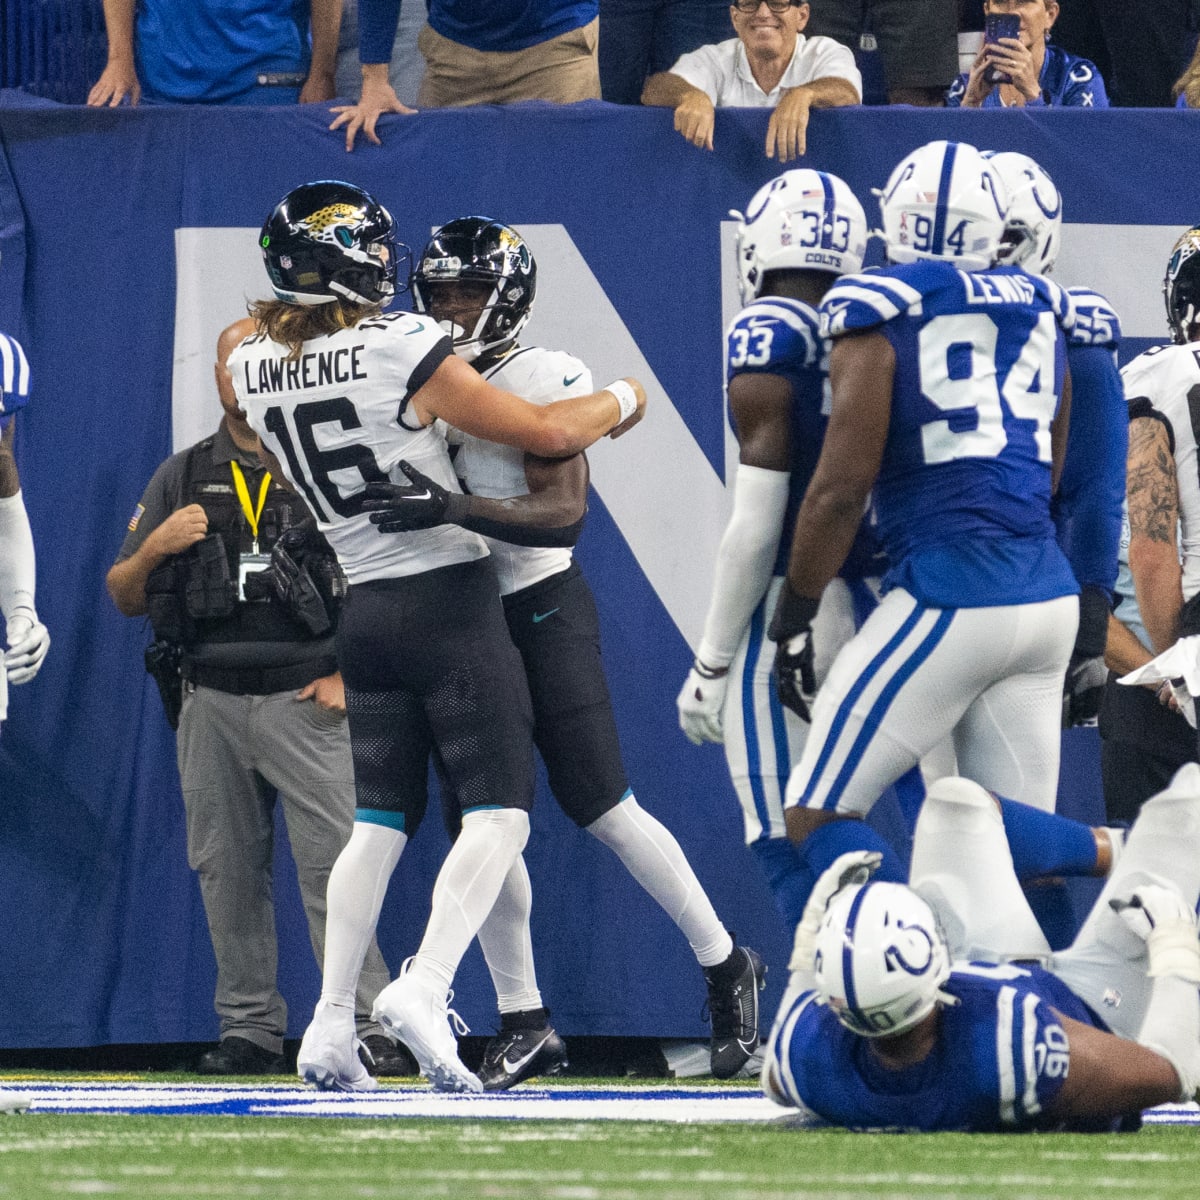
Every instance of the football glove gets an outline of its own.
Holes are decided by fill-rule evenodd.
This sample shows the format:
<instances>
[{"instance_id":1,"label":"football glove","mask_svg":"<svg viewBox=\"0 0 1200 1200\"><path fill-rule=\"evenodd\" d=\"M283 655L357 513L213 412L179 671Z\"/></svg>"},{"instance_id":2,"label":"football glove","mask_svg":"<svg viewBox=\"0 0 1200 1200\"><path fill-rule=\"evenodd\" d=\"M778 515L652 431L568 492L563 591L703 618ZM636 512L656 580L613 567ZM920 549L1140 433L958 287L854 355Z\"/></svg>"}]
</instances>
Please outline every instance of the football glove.
<instances>
[{"instance_id":1,"label":"football glove","mask_svg":"<svg viewBox=\"0 0 1200 1200\"><path fill-rule=\"evenodd\" d=\"M18 685L31 681L37 674L50 646L50 636L48 630L37 618L36 613L29 609L17 609L8 619L6 625L6 637L8 648L4 656L4 666L9 684Z\"/></svg>"},{"instance_id":2,"label":"football glove","mask_svg":"<svg viewBox=\"0 0 1200 1200\"><path fill-rule=\"evenodd\" d=\"M677 698L680 727L693 744L700 745L707 742L723 743L722 711L728 682L728 668L710 668L697 658Z\"/></svg>"},{"instance_id":3,"label":"football glove","mask_svg":"<svg viewBox=\"0 0 1200 1200\"><path fill-rule=\"evenodd\" d=\"M806 904L802 918L795 931L792 955L788 965L789 971L812 970L817 935L829 904L836 893L846 886L865 884L882 862L881 852L861 850L844 853L834 860L817 879Z\"/></svg>"},{"instance_id":4,"label":"football glove","mask_svg":"<svg viewBox=\"0 0 1200 1200\"><path fill-rule=\"evenodd\" d=\"M1109 671L1103 657L1083 657L1073 653L1066 672L1063 702L1063 727L1068 728L1089 723L1098 717Z\"/></svg>"},{"instance_id":5,"label":"football glove","mask_svg":"<svg viewBox=\"0 0 1200 1200\"><path fill-rule=\"evenodd\" d=\"M1138 886L1129 896L1110 899L1109 905L1135 933L1146 942L1149 963L1148 976L1172 976L1200 985L1200 944L1195 911L1175 885L1146 883Z\"/></svg>"},{"instance_id":6,"label":"football glove","mask_svg":"<svg viewBox=\"0 0 1200 1200\"><path fill-rule=\"evenodd\" d=\"M361 508L370 513L370 522L378 526L381 533L409 532L433 527L447 522L452 499L463 500L402 459L397 465L410 482L404 485L378 481L367 484Z\"/></svg>"},{"instance_id":7,"label":"football glove","mask_svg":"<svg viewBox=\"0 0 1200 1200\"><path fill-rule=\"evenodd\" d=\"M809 706L816 693L815 664L811 625L820 601L798 595L785 578L768 632L769 638L778 643L773 669L776 691L780 702L807 722L811 720Z\"/></svg>"}]
</instances>

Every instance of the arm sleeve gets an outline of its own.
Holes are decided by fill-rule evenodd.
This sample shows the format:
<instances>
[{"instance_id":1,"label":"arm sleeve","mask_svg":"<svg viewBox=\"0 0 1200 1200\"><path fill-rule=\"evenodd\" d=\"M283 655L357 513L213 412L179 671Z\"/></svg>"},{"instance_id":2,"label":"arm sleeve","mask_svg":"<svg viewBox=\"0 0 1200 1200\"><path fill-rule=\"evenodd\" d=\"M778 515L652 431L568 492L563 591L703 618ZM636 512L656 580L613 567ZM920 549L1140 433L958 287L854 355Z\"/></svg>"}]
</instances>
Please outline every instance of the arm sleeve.
<instances>
[{"instance_id":1,"label":"arm sleeve","mask_svg":"<svg viewBox=\"0 0 1200 1200\"><path fill-rule=\"evenodd\" d=\"M860 102L863 93L862 78L852 51L832 38L820 38L820 47L809 63L810 82L828 78L835 78L844 80L852 85L858 94ZM813 37L814 42L819 40Z\"/></svg>"},{"instance_id":2,"label":"arm sleeve","mask_svg":"<svg viewBox=\"0 0 1200 1200\"><path fill-rule=\"evenodd\" d=\"M788 499L790 478L788 473L740 464L736 471L732 514L718 551L713 592L697 657L706 665L715 668L728 666L735 654L743 634L756 607L766 593L779 544Z\"/></svg>"},{"instance_id":3,"label":"arm sleeve","mask_svg":"<svg viewBox=\"0 0 1200 1200\"><path fill-rule=\"evenodd\" d=\"M359 48L360 64L390 63L401 9L401 0L359 0Z\"/></svg>"},{"instance_id":4,"label":"arm sleeve","mask_svg":"<svg viewBox=\"0 0 1200 1200\"><path fill-rule=\"evenodd\" d=\"M1098 346L1072 347L1069 352L1073 397L1067 450L1054 512L1059 542L1081 586L1100 589L1110 596L1116 583L1124 497L1128 440L1128 415L1122 384L1111 350Z\"/></svg>"},{"instance_id":5,"label":"arm sleeve","mask_svg":"<svg viewBox=\"0 0 1200 1200\"><path fill-rule=\"evenodd\" d=\"M19 489L13 496L0 498L0 611L7 620L20 608L35 612L35 556L32 535L21 492Z\"/></svg>"}]
</instances>

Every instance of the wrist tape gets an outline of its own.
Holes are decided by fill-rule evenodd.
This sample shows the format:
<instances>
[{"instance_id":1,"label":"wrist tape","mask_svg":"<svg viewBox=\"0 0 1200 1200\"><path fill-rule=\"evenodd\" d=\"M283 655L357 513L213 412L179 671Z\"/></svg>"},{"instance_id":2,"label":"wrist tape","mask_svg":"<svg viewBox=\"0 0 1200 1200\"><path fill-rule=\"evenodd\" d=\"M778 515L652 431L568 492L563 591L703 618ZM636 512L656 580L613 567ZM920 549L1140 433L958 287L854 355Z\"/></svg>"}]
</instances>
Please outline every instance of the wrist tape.
<instances>
[{"instance_id":1,"label":"wrist tape","mask_svg":"<svg viewBox=\"0 0 1200 1200\"><path fill-rule=\"evenodd\" d=\"M624 379L619 379L605 386L604 390L612 394L619 404L620 414L619 419L614 424L614 428L622 424L637 411L638 405L637 395L633 387Z\"/></svg>"}]
</instances>

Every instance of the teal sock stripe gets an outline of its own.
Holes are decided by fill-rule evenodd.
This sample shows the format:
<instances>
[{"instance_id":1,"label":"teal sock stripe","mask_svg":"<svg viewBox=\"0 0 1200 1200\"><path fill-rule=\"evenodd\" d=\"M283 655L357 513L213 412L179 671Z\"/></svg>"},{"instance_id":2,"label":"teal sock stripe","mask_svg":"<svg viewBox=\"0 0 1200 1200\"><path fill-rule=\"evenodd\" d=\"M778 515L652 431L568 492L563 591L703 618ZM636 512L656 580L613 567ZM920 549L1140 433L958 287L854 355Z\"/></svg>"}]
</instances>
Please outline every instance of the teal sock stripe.
<instances>
[{"instance_id":1,"label":"teal sock stripe","mask_svg":"<svg viewBox=\"0 0 1200 1200\"><path fill-rule=\"evenodd\" d=\"M355 821L394 829L401 832L405 832L405 818L404 813L395 811L365 808L357 808L355 812Z\"/></svg>"}]
</instances>

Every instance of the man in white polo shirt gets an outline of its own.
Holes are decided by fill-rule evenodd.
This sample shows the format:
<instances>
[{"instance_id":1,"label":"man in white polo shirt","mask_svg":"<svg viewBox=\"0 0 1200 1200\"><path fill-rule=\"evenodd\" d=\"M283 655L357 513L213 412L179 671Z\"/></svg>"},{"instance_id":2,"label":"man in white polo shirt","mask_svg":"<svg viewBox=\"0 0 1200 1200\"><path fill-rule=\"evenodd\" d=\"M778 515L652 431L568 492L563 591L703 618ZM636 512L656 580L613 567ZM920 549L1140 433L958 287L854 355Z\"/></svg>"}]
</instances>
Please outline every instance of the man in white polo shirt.
<instances>
[{"instance_id":1,"label":"man in white polo shirt","mask_svg":"<svg viewBox=\"0 0 1200 1200\"><path fill-rule=\"evenodd\" d=\"M650 76L641 96L642 104L674 108L676 130L695 146L712 150L716 107L774 107L767 131L765 154L784 163L804 155L810 108L854 105L861 102L862 80L851 51L831 38L803 36L811 9L805 0L735 0L729 9L737 37L684 54L669 71Z\"/></svg>"}]
</instances>

